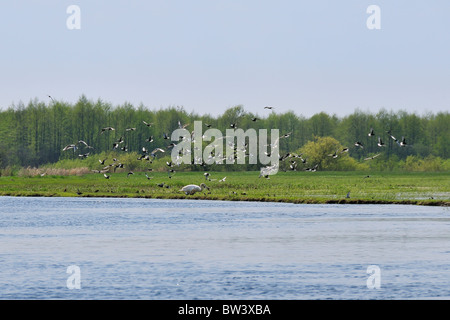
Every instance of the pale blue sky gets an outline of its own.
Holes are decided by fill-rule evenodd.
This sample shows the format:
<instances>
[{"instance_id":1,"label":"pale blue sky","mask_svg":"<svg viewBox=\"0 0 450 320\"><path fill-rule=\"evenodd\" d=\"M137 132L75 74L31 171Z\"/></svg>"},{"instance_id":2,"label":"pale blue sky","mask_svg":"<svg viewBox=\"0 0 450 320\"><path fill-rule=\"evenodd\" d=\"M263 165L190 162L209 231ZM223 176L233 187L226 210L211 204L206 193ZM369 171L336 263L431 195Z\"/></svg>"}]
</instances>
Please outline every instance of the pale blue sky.
<instances>
[{"instance_id":1,"label":"pale blue sky","mask_svg":"<svg viewBox=\"0 0 450 320\"><path fill-rule=\"evenodd\" d=\"M273 1L257 0L167 0L163 1L71 0L4 0L0 4L0 109L36 98L48 102L47 94L68 102L76 102L82 93L94 100L100 98L115 105L129 102L137 106L142 103L151 109L170 106L182 106L189 112L219 114L229 107L241 104L247 110L263 115L267 113L263 108L267 105L275 106L277 112L293 111L306 116L322 111L341 116L352 113L356 109L375 112L382 108L395 111L401 109L418 113L450 110L450 0L415 1L411 0L382 1L378 0L309 1L289 0ZM67 7L74 4L81 8L81 30L70 30L66 27ZM373 3L381 8L381 30L368 30L366 8Z\"/></svg>"}]
</instances>

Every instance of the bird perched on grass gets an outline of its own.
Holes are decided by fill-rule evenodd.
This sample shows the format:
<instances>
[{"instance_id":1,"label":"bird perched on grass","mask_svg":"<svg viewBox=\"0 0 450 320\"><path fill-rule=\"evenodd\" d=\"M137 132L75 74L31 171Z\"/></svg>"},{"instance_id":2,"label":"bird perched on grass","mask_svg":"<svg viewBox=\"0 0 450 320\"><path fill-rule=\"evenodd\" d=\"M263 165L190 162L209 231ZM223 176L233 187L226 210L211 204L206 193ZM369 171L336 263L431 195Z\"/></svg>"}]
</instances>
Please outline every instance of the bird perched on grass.
<instances>
[{"instance_id":1,"label":"bird perched on grass","mask_svg":"<svg viewBox=\"0 0 450 320\"><path fill-rule=\"evenodd\" d=\"M210 190L209 186L208 188L203 182L200 186L192 184L184 186L183 188L178 191L180 191L184 192L187 195L192 195L196 193L196 192L200 192L204 189L206 189Z\"/></svg>"}]
</instances>

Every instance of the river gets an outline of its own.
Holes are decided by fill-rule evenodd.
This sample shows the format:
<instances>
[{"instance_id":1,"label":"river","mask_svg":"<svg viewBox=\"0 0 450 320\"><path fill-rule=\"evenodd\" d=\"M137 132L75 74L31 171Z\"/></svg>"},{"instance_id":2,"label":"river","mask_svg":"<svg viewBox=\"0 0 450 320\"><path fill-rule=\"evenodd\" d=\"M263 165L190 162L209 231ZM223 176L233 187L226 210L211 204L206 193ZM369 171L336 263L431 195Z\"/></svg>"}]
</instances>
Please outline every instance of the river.
<instances>
[{"instance_id":1,"label":"river","mask_svg":"<svg viewBox=\"0 0 450 320\"><path fill-rule=\"evenodd\" d=\"M441 207L399 205L328 205L181 200L88 198L0 197L0 299L263 299L267 300L330 299L450 299L450 209Z\"/></svg>"}]
</instances>

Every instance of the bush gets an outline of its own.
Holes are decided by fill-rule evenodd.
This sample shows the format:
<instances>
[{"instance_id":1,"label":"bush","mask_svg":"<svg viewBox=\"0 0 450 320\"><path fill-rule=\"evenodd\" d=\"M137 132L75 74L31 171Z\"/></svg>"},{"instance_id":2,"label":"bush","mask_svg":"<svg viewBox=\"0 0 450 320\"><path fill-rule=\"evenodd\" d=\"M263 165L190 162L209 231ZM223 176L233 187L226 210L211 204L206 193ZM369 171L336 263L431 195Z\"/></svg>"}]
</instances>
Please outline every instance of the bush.
<instances>
[{"instance_id":1,"label":"bush","mask_svg":"<svg viewBox=\"0 0 450 320\"><path fill-rule=\"evenodd\" d=\"M344 147L335 139L331 137L315 137L313 141L307 142L298 152L309 162L308 166L313 166L317 164L320 170L329 170L338 171L367 170L369 165L363 163L359 163L353 158L348 155L348 152L344 152ZM334 153L338 154L336 158L331 157Z\"/></svg>"},{"instance_id":2,"label":"bush","mask_svg":"<svg viewBox=\"0 0 450 320\"><path fill-rule=\"evenodd\" d=\"M444 171L450 170L450 163L449 159L444 160L439 157L436 157L431 155L426 157L427 158L422 159L417 156L413 156L411 155L406 158L404 165L404 169L407 171L417 172Z\"/></svg>"}]
</instances>

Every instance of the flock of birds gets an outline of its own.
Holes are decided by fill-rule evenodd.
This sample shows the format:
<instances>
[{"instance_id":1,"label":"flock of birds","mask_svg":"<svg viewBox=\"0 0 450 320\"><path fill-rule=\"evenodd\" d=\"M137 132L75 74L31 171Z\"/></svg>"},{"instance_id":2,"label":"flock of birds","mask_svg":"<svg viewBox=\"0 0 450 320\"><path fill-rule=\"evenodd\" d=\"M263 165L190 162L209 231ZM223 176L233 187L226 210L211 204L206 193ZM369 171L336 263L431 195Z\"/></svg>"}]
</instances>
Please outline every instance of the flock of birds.
<instances>
[{"instance_id":1,"label":"flock of birds","mask_svg":"<svg viewBox=\"0 0 450 320\"><path fill-rule=\"evenodd\" d=\"M289 168L283 171L291 170L292 171L296 171L298 167L298 162L296 158L300 159L301 163L307 164L306 158L302 158L302 154L288 153L284 155L279 157L279 160L282 161L289 159ZM267 166L269 167L262 168L260 173L260 177L264 177L268 179L271 173L279 168L272 166ZM403 135L401 140L396 138L392 135L390 130L387 131L387 133L391 139L401 147L405 147L408 145L404 136ZM340 154L349 152L349 147L345 147L340 150L337 150L333 153L327 155L334 159L338 158ZM303 170L311 172L316 172L320 164L315 164L315 165L306 167ZM377 146L381 148L386 147L386 143L378 136ZM364 158L365 161L372 160L376 158L382 154L380 153L375 154L375 155ZM355 147L363 149L364 145L359 141L354 142ZM371 128L368 134L369 137L375 136L374 128ZM288 133L281 137L287 138L292 133ZM346 195L349 197L349 194Z\"/></svg>"},{"instance_id":2,"label":"flock of birds","mask_svg":"<svg viewBox=\"0 0 450 320\"><path fill-rule=\"evenodd\" d=\"M386 132L392 140L401 147L405 147L408 145L404 136L403 135L401 141L396 138L391 134L391 130L386 131ZM381 147L386 147L386 143L382 140L380 136L378 136L377 146L383 148ZM356 143L355 141L355 146L360 148L364 148L363 144L361 142L357 141ZM364 160L371 160L379 156L381 154L379 153L375 155L370 157L365 158ZM375 136L374 130L375 129L371 128L368 134L369 137Z\"/></svg>"},{"instance_id":3,"label":"flock of birds","mask_svg":"<svg viewBox=\"0 0 450 320\"><path fill-rule=\"evenodd\" d=\"M115 173L117 168L124 168L124 165L117 159L113 157L111 164L105 164L106 159L99 159L99 162L103 167L92 172L103 174L105 179L110 179L111 167ZM77 142L66 146L61 150L65 151L72 150L74 152L79 149L83 151L77 156L82 159L87 158L90 154L90 150L94 148L81 139ZM289 159L289 170L297 171L299 161L303 164L308 164L307 159L298 154L290 152L278 157L281 162ZM158 153L165 153L164 149L158 147L150 151L144 146L141 150L141 155L136 159L151 163ZM192 195L205 189L209 191L210 189L204 182L199 185L191 184L185 186L179 190L187 195ZM269 179L271 174L278 171L279 163L261 168L259 178L263 177ZM113 150L119 149L125 152L129 150L122 135L118 140L114 141L112 147ZM172 178L175 173L174 166L180 163L169 161L166 164L168 168L168 178ZM239 148L233 143L234 152L233 156L236 160L238 151L243 152L245 156L249 156L246 152L247 143ZM396 139L389 129L388 134L401 148L407 146L405 136L400 140ZM347 147L327 155L335 159L338 158L340 154L348 152L349 148ZM318 170L319 164L314 165L303 168L304 171L314 172ZM110 131L115 131L115 127L102 127L99 134L103 134ZM378 141L377 145L381 148L387 146L378 135ZM209 173L205 172L204 175L206 181L213 181L218 179L211 179ZM284 139L289 137L293 132L289 132L279 137L279 139ZM365 148L361 142L357 141L353 144L358 148ZM373 160L381 154L379 153L364 159L365 160ZM154 141L154 136L150 136L145 140L148 144ZM168 134L162 133L163 140L169 140L170 138ZM369 137L376 136L372 127L368 135ZM135 127L125 128L126 132L136 131ZM186 128L189 124L182 125L178 120L178 128ZM169 184L161 183L156 186L169 188ZM152 127L153 123L142 121L145 126ZM230 123L230 128L237 128L237 122ZM267 106L263 109L274 110L273 106ZM172 142L166 148L171 148L176 145ZM149 180L153 178L145 173L145 177ZM260 119L253 117L250 119L254 122ZM135 173L129 170L127 177ZM199 165L205 166L205 162L202 160ZM225 182L226 176L218 181ZM208 128L212 127L209 123L204 125ZM149 167L147 171L153 171ZM177 160L181 158L181 153ZM220 155L214 159L220 158ZM349 192L346 197L349 198ZM191 135L193 138L194 131ZM279 140L274 143L278 144ZM269 157L270 153L266 152ZM210 157L214 157L211 153Z\"/></svg>"}]
</instances>

